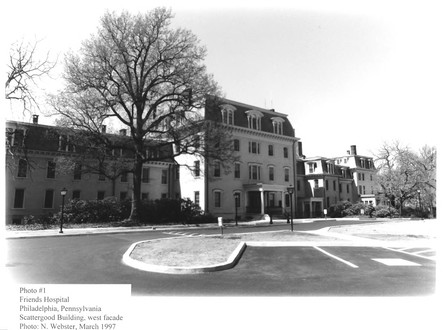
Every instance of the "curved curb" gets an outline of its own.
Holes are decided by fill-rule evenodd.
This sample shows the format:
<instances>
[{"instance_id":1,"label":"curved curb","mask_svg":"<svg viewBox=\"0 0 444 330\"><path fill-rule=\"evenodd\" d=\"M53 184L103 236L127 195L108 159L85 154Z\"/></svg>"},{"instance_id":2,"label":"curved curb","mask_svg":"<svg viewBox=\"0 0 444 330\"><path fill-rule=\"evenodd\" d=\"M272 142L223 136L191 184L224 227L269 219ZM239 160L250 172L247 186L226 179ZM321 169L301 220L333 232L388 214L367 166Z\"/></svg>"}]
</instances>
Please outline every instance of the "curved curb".
<instances>
[{"instance_id":1,"label":"curved curb","mask_svg":"<svg viewBox=\"0 0 444 330\"><path fill-rule=\"evenodd\" d=\"M130 255L137 245L141 243L150 241L151 240L146 240L133 243L130 247L125 253L122 258L122 262L127 265L134 268L145 271L160 273L173 274L194 274L212 272L224 270L229 269L234 267L241 257L247 246L245 242L241 242L232 253L229 257L226 262L214 265L206 266L187 267L171 266L165 266L150 264L137 260L133 259Z\"/></svg>"}]
</instances>

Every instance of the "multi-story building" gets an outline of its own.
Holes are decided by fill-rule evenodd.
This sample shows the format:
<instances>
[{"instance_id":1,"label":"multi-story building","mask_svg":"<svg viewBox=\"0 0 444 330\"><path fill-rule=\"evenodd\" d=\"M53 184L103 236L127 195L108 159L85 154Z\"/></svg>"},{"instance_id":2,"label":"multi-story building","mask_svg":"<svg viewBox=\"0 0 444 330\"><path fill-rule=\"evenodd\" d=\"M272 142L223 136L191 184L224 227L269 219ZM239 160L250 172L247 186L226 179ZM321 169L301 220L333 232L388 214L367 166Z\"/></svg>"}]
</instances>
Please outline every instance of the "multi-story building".
<instances>
[{"instance_id":1,"label":"multi-story building","mask_svg":"<svg viewBox=\"0 0 444 330\"><path fill-rule=\"evenodd\" d=\"M70 131L63 128L38 124L38 117L34 116L33 123L27 123L12 121L6 121L6 199L5 203L6 223L21 223L24 216L29 215L40 216L45 214L59 212L62 201L61 191L64 187L68 190L66 199L100 200L109 197L114 197L121 200L132 197L132 175L123 173L116 178L112 179L98 172L85 171L85 164L78 163L70 167L65 166L66 160L73 159L81 152L80 148L70 141ZM141 199L147 199L174 198L179 197L178 180L178 171L172 158L167 157L162 161L152 161L144 164L142 175L142 188ZM116 149L112 153L118 153L119 158L133 160L133 155L126 150ZM129 139L125 134L125 130L121 130L118 139ZM156 151L167 154L171 152L167 147ZM91 162L97 161L91 158Z\"/></svg>"},{"instance_id":2,"label":"multi-story building","mask_svg":"<svg viewBox=\"0 0 444 330\"><path fill-rule=\"evenodd\" d=\"M202 159L185 156L179 162L189 164L193 171L183 168L181 175L181 191L182 197L190 199L200 205L202 209L214 215L233 219L237 215L242 218L249 217L260 217L266 214L282 214L290 212L290 197L287 190L289 186L294 187L296 182L295 169L297 155L297 143L300 139L295 136L294 130L287 116L272 109L266 109L226 99L219 99L216 103L208 99L205 109L205 118L219 123L231 132L233 152L237 159L230 164L222 164L218 161L206 162ZM223 165L229 165L230 171L226 172Z\"/></svg>"},{"instance_id":3,"label":"multi-story building","mask_svg":"<svg viewBox=\"0 0 444 330\"><path fill-rule=\"evenodd\" d=\"M353 198L354 202L360 201L366 204L372 203L373 205L377 204L376 196L377 190L377 186L375 179L376 169L372 157L366 156L358 155L356 145L352 145L346 156L336 157L334 158L337 165L349 168L353 177L355 188Z\"/></svg>"},{"instance_id":4,"label":"multi-story building","mask_svg":"<svg viewBox=\"0 0 444 330\"><path fill-rule=\"evenodd\" d=\"M353 203L361 202L376 205L376 201L374 191L375 182L373 181L376 171L371 157L365 156L358 156L356 153L356 146L353 145L346 156L333 158L317 157L303 158L298 160L297 172L298 180L297 194L298 198L297 203L297 216L302 217L320 217L324 215L324 210L339 202L346 201Z\"/></svg>"},{"instance_id":5,"label":"multi-story building","mask_svg":"<svg viewBox=\"0 0 444 330\"><path fill-rule=\"evenodd\" d=\"M332 158L318 157L305 158L302 153L302 145L286 115L271 109L266 109L226 99L208 98L204 112L204 118L217 123L229 132L232 140L233 161L225 163L184 154L173 159L173 150L167 147L161 150L152 145L147 145L147 152L164 153L163 161L151 161L144 164L142 175L142 187L141 198L152 200L164 198L188 198L212 215L227 218L259 218L266 214L289 215L292 206L295 217L321 217L325 209L341 201L372 203L376 206L375 189L375 168L371 157L357 155L356 146L352 146L346 156ZM36 115L32 124L12 121L6 122L6 223L21 223L24 215L39 215L58 212L62 199L60 192L62 188L68 189L67 198L88 200L112 197L123 200L132 196L132 175L123 173L113 179L96 172L84 171L80 163L68 168L63 165L63 159L75 159L81 151L70 138L70 131L63 128L38 124ZM112 155L131 162L133 155L129 150L112 149ZM118 140L127 139L125 130L121 130ZM294 195L288 194L288 188L294 188Z\"/></svg>"}]
</instances>

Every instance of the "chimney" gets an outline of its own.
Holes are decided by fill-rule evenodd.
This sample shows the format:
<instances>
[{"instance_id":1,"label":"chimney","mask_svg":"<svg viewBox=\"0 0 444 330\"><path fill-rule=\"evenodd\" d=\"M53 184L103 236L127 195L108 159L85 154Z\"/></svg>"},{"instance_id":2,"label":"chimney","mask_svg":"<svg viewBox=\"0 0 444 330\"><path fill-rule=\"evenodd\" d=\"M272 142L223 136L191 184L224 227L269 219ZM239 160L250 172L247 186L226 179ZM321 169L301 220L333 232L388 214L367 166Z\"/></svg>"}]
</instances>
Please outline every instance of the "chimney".
<instances>
[{"instance_id":1,"label":"chimney","mask_svg":"<svg viewBox=\"0 0 444 330\"><path fill-rule=\"evenodd\" d=\"M125 129L120 129L120 130L119 132L121 136L126 136L127 130Z\"/></svg>"},{"instance_id":2,"label":"chimney","mask_svg":"<svg viewBox=\"0 0 444 330\"><path fill-rule=\"evenodd\" d=\"M350 155L350 150L347 150L347 154Z\"/></svg>"},{"instance_id":3,"label":"chimney","mask_svg":"<svg viewBox=\"0 0 444 330\"><path fill-rule=\"evenodd\" d=\"M357 152L356 145L351 145L351 155L352 155L356 156L357 154Z\"/></svg>"},{"instance_id":4,"label":"chimney","mask_svg":"<svg viewBox=\"0 0 444 330\"><path fill-rule=\"evenodd\" d=\"M275 109L271 108L273 109L270 109L270 111L275 112Z\"/></svg>"},{"instance_id":5,"label":"chimney","mask_svg":"<svg viewBox=\"0 0 444 330\"><path fill-rule=\"evenodd\" d=\"M34 115L32 116L33 124L38 124L38 119L39 115Z\"/></svg>"},{"instance_id":6,"label":"chimney","mask_svg":"<svg viewBox=\"0 0 444 330\"><path fill-rule=\"evenodd\" d=\"M106 125L102 125L101 130L102 128L101 132L103 133L106 133Z\"/></svg>"},{"instance_id":7,"label":"chimney","mask_svg":"<svg viewBox=\"0 0 444 330\"><path fill-rule=\"evenodd\" d=\"M298 141L298 154L299 156L303 156L302 142L300 141Z\"/></svg>"}]
</instances>

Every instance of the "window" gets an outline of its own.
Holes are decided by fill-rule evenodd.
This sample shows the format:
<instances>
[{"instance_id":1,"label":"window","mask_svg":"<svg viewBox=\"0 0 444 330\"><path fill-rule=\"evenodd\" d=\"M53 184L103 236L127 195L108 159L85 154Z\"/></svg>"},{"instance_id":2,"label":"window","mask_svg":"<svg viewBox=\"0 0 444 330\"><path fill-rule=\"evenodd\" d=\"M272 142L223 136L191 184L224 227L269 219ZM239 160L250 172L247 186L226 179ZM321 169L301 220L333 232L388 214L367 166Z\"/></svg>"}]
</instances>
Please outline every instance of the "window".
<instances>
[{"instance_id":1,"label":"window","mask_svg":"<svg viewBox=\"0 0 444 330\"><path fill-rule=\"evenodd\" d=\"M120 201L123 201L127 199L127 193L126 191L122 191L121 193L120 191L120 195L119 198L120 196Z\"/></svg>"},{"instance_id":2,"label":"window","mask_svg":"<svg viewBox=\"0 0 444 330\"><path fill-rule=\"evenodd\" d=\"M166 199L167 198L167 194L166 193L162 193L161 195L161 199Z\"/></svg>"},{"instance_id":3,"label":"window","mask_svg":"<svg viewBox=\"0 0 444 330\"><path fill-rule=\"evenodd\" d=\"M81 194L80 190L73 190L72 193L72 199L80 199L80 192Z\"/></svg>"},{"instance_id":4,"label":"window","mask_svg":"<svg viewBox=\"0 0 444 330\"><path fill-rule=\"evenodd\" d=\"M343 189L342 188L342 184L339 184L339 191L341 194Z\"/></svg>"},{"instance_id":5,"label":"window","mask_svg":"<svg viewBox=\"0 0 444 330\"><path fill-rule=\"evenodd\" d=\"M148 200L148 198L149 194L147 193L142 193L141 196L142 200Z\"/></svg>"},{"instance_id":6,"label":"window","mask_svg":"<svg viewBox=\"0 0 444 330\"><path fill-rule=\"evenodd\" d=\"M308 164L309 166L309 173L314 173L317 167L317 164L315 163L310 163Z\"/></svg>"},{"instance_id":7,"label":"window","mask_svg":"<svg viewBox=\"0 0 444 330\"><path fill-rule=\"evenodd\" d=\"M289 168L284 168L284 180L285 182L289 182L290 172Z\"/></svg>"},{"instance_id":8,"label":"window","mask_svg":"<svg viewBox=\"0 0 444 330\"><path fill-rule=\"evenodd\" d=\"M248 128L256 130L261 130L261 120L260 116L252 115L247 117L248 124Z\"/></svg>"},{"instance_id":9,"label":"window","mask_svg":"<svg viewBox=\"0 0 444 330\"><path fill-rule=\"evenodd\" d=\"M362 192L365 196L366 192L366 186L363 185L362 188Z\"/></svg>"},{"instance_id":10,"label":"window","mask_svg":"<svg viewBox=\"0 0 444 330\"><path fill-rule=\"evenodd\" d=\"M53 208L53 202L54 194L54 190L50 189L49 189L45 191L44 208L48 209Z\"/></svg>"},{"instance_id":11,"label":"window","mask_svg":"<svg viewBox=\"0 0 444 330\"><path fill-rule=\"evenodd\" d=\"M97 200L103 200L105 196L105 191L98 191L97 194Z\"/></svg>"},{"instance_id":12,"label":"window","mask_svg":"<svg viewBox=\"0 0 444 330\"><path fill-rule=\"evenodd\" d=\"M53 161L48 161L47 166L47 178L53 179L55 178L56 168L56 163Z\"/></svg>"},{"instance_id":13,"label":"window","mask_svg":"<svg viewBox=\"0 0 444 330\"><path fill-rule=\"evenodd\" d=\"M99 181L105 181L105 175L103 173L99 173L99 179L98 177Z\"/></svg>"},{"instance_id":14,"label":"window","mask_svg":"<svg viewBox=\"0 0 444 330\"><path fill-rule=\"evenodd\" d=\"M365 174L363 173L362 172L361 177L362 181L365 181Z\"/></svg>"},{"instance_id":15,"label":"window","mask_svg":"<svg viewBox=\"0 0 444 330\"><path fill-rule=\"evenodd\" d=\"M240 163L235 163L234 166L234 178L240 178Z\"/></svg>"},{"instance_id":16,"label":"window","mask_svg":"<svg viewBox=\"0 0 444 330\"><path fill-rule=\"evenodd\" d=\"M218 208L222 207L221 206L221 192L219 191L215 191L214 194L214 206Z\"/></svg>"},{"instance_id":17,"label":"window","mask_svg":"<svg viewBox=\"0 0 444 330\"><path fill-rule=\"evenodd\" d=\"M237 139L236 138L233 142L234 147L234 151L240 151L240 141Z\"/></svg>"},{"instance_id":18,"label":"window","mask_svg":"<svg viewBox=\"0 0 444 330\"><path fill-rule=\"evenodd\" d=\"M15 190L14 201L14 208L23 208L24 206L24 194L25 190L23 189L17 189Z\"/></svg>"},{"instance_id":19,"label":"window","mask_svg":"<svg viewBox=\"0 0 444 330\"><path fill-rule=\"evenodd\" d=\"M279 117L273 117L272 119L271 117L273 128L273 133L276 134L282 135L283 133L283 122L285 121L283 118Z\"/></svg>"},{"instance_id":20,"label":"window","mask_svg":"<svg viewBox=\"0 0 444 330\"><path fill-rule=\"evenodd\" d=\"M370 181L373 181L373 177L371 173L370 176Z\"/></svg>"},{"instance_id":21,"label":"window","mask_svg":"<svg viewBox=\"0 0 444 330\"><path fill-rule=\"evenodd\" d=\"M301 187L300 181L298 179L297 184L297 191L300 191Z\"/></svg>"},{"instance_id":22,"label":"window","mask_svg":"<svg viewBox=\"0 0 444 330\"><path fill-rule=\"evenodd\" d=\"M283 134L282 123L280 122L273 122L273 130L275 134L279 134L281 135Z\"/></svg>"},{"instance_id":23,"label":"window","mask_svg":"<svg viewBox=\"0 0 444 330\"><path fill-rule=\"evenodd\" d=\"M167 175L167 171L166 169L162 169L161 176L161 183L163 184L167 184L168 182Z\"/></svg>"},{"instance_id":24,"label":"window","mask_svg":"<svg viewBox=\"0 0 444 330\"><path fill-rule=\"evenodd\" d=\"M74 180L81 180L82 169L82 165L80 163L76 163L74 167Z\"/></svg>"},{"instance_id":25,"label":"window","mask_svg":"<svg viewBox=\"0 0 444 330\"><path fill-rule=\"evenodd\" d=\"M18 172L17 177L19 177L23 178L27 177L27 170L28 164L26 160L24 159L20 159L19 162L18 168Z\"/></svg>"},{"instance_id":26,"label":"window","mask_svg":"<svg viewBox=\"0 0 444 330\"><path fill-rule=\"evenodd\" d=\"M314 188L319 188L319 183L318 179L315 179L314 182Z\"/></svg>"},{"instance_id":27,"label":"window","mask_svg":"<svg viewBox=\"0 0 444 330\"><path fill-rule=\"evenodd\" d=\"M327 172L331 174L335 173L334 172L334 169L333 164L329 163L327 163Z\"/></svg>"},{"instance_id":28,"label":"window","mask_svg":"<svg viewBox=\"0 0 444 330\"><path fill-rule=\"evenodd\" d=\"M147 167L144 167L142 170L142 183L148 183L149 181L149 175L150 171L148 170L151 170Z\"/></svg>"},{"instance_id":29,"label":"window","mask_svg":"<svg viewBox=\"0 0 444 330\"><path fill-rule=\"evenodd\" d=\"M215 162L214 167L214 177L220 177L221 175L221 166L220 162Z\"/></svg>"},{"instance_id":30,"label":"window","mask_svg":"<svg viewBox=\"0 0 444 330\"><path fill-rule=\"evenodd\" d=\"M273 145L269 145L268 148L268 154L269 156L273 156L274 154L274 149Z\"/></svg>"},{"instance_id":31,"label":"window","mask_svg":"<svg viewBox=\"0 0 444 330\"><path fill-rule=\"evenodd\" d=\"M336 191L336 181L333 181L333 191Z\"/></svg>"},{"instance_id":32,"label":"window","mask_svg":"<svg viewBox=\"0 0 444 330\"><path fill-rule=\"evenodd\" d=\"M200 176L200 161L195 161L194 164L194 174L196 177Z\"/></svg>"},{"instance_id":33,"label":"window","mask_svg":"<svg viewBox=\"0 0 444 330\"><path fill-rule=\"evenodd\" d=\"M249 153L260 154L260 143L256 142L249 142Z\"/></svg>"},{"instance_id":34,"label":"window","mask_svg":"<svg viewBox=\"0 0 444 330\"><path fill-rule=\"evenodd\" d=\"M327 208L330 207L330 197L327 197L326 202L327 202L326 205L327 203Z\"/></svg>"},{"instance_id":35,"label":"window","mask_svg":"<svg viewBox=\"0 0 444 330\"><path fill-rule=\"evenodd\" d=\"M362 194L362 187L360 184L358 188L359 190L359 194Z\"/></svg>"},{"instance_id":36,"label":"window","mask_svg":"<svg viewBox=\"0 0 444 330\"><path fill-rule=\"evenodd\" d=\"M195 191L194 194L194 203L198 205L200 204L200 193L199 191Z\"/></svg>"},{"instance_id":37,"label":"window","mask_svg":"<svg viewBox=\"0 0 444 330\"><path fill-rule=\"evenodd\" d=\"M235 107L231 105L225 104L226 105L222 105L221 114L222 118L222 122L229 125L234 125L234 112L236 109Z\"/></svg>"},{"instance_id":38,"label":"window","mask_svg":"<svg viewBox=\"0 0 444 330\"><path fill-rule=\"evenodd\" d=\"M270 181L274 181L274 167L270 166L269 169L269 179Z\"/></svg>"},{"instance_id":39,"label":"window","mask_svg":"<svg viewBox=\"0 0 444 330\"><path fill-rule=\"evenodd\" d=\"M258 165L249 165L249 179L252 180L260 180L261 175L260 174L260 166Z\"/></svg>"},{"instance_id":40,"label":"window","mask_svg":"<svg viewBox=\"0 0 444 330\"><path fill-rule=\"evenodd\" d=\"M325 181L326 190L329 190L329 182L330 181L326 180Z\"/></svg>"},{"instance_id":41,"label":"window","mask_svg":"<svg viewBox=\"0 0 444 330\"><path fill-rule=\"evenodd\" d=\"M349 184L347 184L346 186L347 190L346 188L347 191L347 195L349 192Z\"/></svg>"},{"instance_id":42,"label":"window","mask_svg":"<svg viewBox=\"0 0 444 330\"><path fill-rule=\"evenodd\" d=\"M119 181L124 182L128 182L128 174L129 173L125 172L121 174L121 180Z\"/></svg>"},{"instance_id":43,"label":"window","mask_svg":"<svg viewBox=\"0 0 444 330\"><path fill-rule=\"evenodd\" d=\"M284 158L288 158L288 149L289 148L285 147L284 146L283 151Z\"/></svg>"}]
</instances>

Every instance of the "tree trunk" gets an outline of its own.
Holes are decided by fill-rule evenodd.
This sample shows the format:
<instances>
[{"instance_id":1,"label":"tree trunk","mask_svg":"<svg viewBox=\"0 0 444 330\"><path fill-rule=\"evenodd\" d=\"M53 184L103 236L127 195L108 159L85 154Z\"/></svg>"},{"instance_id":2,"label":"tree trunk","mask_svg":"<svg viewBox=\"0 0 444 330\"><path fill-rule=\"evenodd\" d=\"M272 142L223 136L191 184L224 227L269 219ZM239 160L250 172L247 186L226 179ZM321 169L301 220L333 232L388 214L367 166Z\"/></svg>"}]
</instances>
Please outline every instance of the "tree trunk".
<instances>
[{"instance_id":1,"label":"tree trunk","mask_svg":"<svg viewBox=\"0 0 444 330\"><path fill-rule=\"evenodd\" d=\"M133 190L131 208L131 212L128 221L140 222L140 208L141 186L141 180L142 174L143 160L141 154L143 147L141 146L137 146L138 151L136 151L134 168L133 177Z\"/></svg>"}]
</instances>

